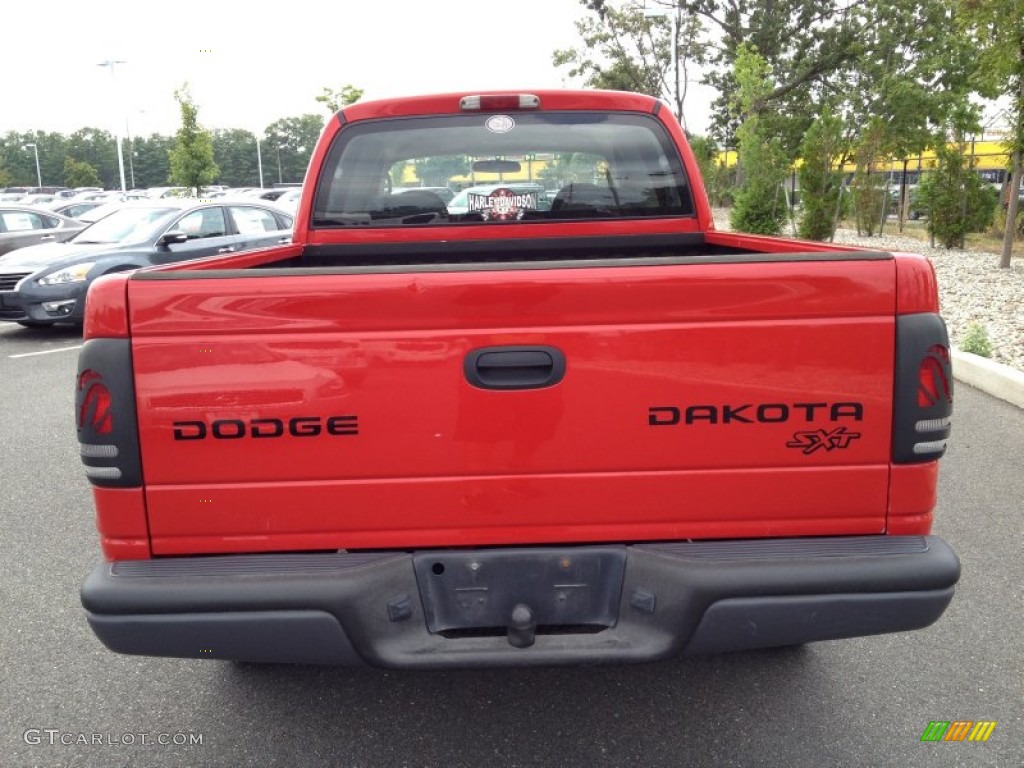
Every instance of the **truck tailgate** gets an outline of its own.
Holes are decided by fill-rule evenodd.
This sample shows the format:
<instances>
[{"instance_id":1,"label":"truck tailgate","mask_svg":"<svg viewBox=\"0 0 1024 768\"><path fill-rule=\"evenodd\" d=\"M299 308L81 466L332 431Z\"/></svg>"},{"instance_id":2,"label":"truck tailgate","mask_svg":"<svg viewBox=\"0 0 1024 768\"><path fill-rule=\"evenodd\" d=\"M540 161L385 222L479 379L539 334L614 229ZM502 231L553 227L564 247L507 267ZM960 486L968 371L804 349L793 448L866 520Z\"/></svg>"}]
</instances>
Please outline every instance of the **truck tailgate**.
<instances>
[{"instance_id":1,"label":"truck tailgate","mask_svg":"<svg viewBox=\"0 0 1024 768\"><path fill-rule=\"evenodd\" d=\"M376 273L334 270L303 274L158 272L134 275L128 290L142 460L152 551L161 554L818 535L881 533L885 526L891 445L896 263L876 254L842 261L801 258L772 262L576 266L572 268L457 268Z\"/></svg>"}]
</instances>

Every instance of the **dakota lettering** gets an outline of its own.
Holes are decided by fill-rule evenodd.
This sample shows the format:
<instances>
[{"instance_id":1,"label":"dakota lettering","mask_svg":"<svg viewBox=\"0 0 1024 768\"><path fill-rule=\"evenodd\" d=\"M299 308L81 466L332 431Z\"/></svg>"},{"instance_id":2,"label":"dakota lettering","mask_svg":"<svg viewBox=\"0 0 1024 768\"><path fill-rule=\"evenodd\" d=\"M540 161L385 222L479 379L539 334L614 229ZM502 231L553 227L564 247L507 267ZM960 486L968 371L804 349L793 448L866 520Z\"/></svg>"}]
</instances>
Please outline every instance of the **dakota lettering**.
<instances>
[{"instance_id":1,"label":"dakota lettering","mask_svg":"<svg viewBox=\"0 0 1024 768\"><path fill-rule=\"evenodd\" d=\"M801 403L728 404L716 405L705 404L693 405L684 408L672 406L649 406L648 421L649 426L674 426L683 423L690 425L703 423L713 425L751 424L755 423L776 424L795 420L811 423L827 419L832 422L846 420L862 422L864 415L864 404L856 402L805 402Z\"/></svg>"},{"instance_id":2,"label":"dakota lettering","mask_svg":"<svg viewBox=\"0 0 1024 768\"><path fill-rule=\"evenodd\" d=\"M689 425L697 421L706 421L711 424L718 424L718 411L716 406L691 406L686 409L685 423Z\"/></svg>"},{"instance_id":3,"label":"dakota lettering","mask_svg":"<svg viewBox=\"0 0 1024 768\"><path fill-rule=\"evenodd\" d=\"M828 403L796 403L792 405L795 408L804 410L806 421L810 422L814 420L815 416L814 414L815 410L828 408Z\"/></svg>"},{"instance_id":4,"label":"dakota lettering","mask_svg":"<svg viewBox=\"0 0 1024 768\"><path fill-rule=\"evenodd\" d=\"M831 421L837 421L843 418L848 418L857 421L863 421L863 408L862 404L854 402L848 402L844 403L836 403L831 406Z\"/></svg>"},{"instance_id":5,"label":"dakota lettering","mask_svg":"<svg viewBox=\"0 0 1024 768\"><path fill-rule=\"evenodd\" d=\"M757 421L764 423L777 423L784 422L789 420L789 407L784 404L764 404L757 407Z\"/></svg>"},{"instance_id":6,"label":"dakota lettering","mask_svg":"<svg viewBox=\"0 0 1024 768\"><path fill-rule=\"evenodd\" d=\"M742 415L741 412L750 408L750 404L745 404L737 406L724 405L722 409L722 424L728 424L733 422L748 423L752 423L752 420Z\"/></svg>"},{"instance_id":7,"label":"dakota lettering","mask_svg":"<svg viewBox=\"0 0 1024 768\"><path fill-rule=\"evenodd\" d=\"M669 426L678 425L680 420L681 414L679 409L674 407L649 407L649 426Z\"/></svg>"}]
</instances>

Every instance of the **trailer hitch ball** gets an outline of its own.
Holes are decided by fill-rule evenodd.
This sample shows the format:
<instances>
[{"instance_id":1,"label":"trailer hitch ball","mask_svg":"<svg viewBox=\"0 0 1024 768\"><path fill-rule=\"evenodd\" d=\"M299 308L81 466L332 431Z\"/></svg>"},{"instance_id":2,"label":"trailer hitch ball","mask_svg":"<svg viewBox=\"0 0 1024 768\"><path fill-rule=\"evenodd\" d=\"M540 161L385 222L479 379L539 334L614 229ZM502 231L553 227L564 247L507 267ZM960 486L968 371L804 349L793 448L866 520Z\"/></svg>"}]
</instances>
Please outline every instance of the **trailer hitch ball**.
<instances>
[{"instance_id":1,"label":"trailer hitch ball","mask_svg":"<svg viewBox=\"0 0 1024 768\"><path fill-rule=\"evenodd\" d=\"M512 612L511 623L508 628L508 641L513 647L524 648L532 646L535 641L536 622L533 612L527 605L521 603L516 605Z\"/></svg>"}]
</instances>

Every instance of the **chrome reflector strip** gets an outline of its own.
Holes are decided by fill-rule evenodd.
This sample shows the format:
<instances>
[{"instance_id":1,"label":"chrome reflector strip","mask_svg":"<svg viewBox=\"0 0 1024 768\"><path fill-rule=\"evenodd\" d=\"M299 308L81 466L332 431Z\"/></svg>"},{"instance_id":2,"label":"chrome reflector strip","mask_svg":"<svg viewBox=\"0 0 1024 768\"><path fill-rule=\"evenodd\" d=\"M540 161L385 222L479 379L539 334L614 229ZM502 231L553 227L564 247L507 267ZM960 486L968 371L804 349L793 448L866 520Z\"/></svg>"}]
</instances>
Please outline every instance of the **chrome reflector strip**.
<instances>
[{"instance_id":1,"label":"chrome reflector strip","mask_svg":"<svg viewBox=\"0 0 1024 768\"><path fill-rule=\"evenodd\" d=\"M82 457L97 458L114 458L118 456L118 449L116 445L90 444L80 444L80 453Z\"/></svg>"},{"instance_id":2,"label":"chrome reflector strip","mask_svg":"<svg viewBox=\"0 0 1024 768\"><path fill-rule=\"evenodd\" d=\"M951 417L933 419L916 421L915 430L919 433L924 433L936 431L951 427Z\"/></svg>"},{"instance_id":3,"label":"chrome reflector strip","mask_svg":"<svg viewBox=\"0 0 1024 768\"><path fill-rule=\"evenodd\" d=\"M120 469L115 467L95 467L86 465L84 468L87 477L105 480L117 480L121 478L122 474Z\"/></svg>"}]
</instances>

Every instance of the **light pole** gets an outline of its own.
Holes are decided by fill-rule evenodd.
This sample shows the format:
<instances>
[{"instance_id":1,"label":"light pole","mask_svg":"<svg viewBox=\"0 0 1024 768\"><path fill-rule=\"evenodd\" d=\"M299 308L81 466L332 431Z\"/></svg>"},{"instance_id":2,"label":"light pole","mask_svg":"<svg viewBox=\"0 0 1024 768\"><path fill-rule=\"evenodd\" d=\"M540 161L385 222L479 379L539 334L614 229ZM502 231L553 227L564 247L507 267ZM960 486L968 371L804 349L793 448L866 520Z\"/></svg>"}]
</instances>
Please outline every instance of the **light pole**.
<instances>
[{"instance_id":1,"label":"light pole","mask_svg":"<svg viewBox=\"0 0 1024 768\"><path fill-rule=\"evenodd\" d=\"M124 163L121 129L118 121L116 121L116 138L118 157L121 188L123 193L127 192ZM123 60L106 60L97 64L101 67L109 67L111 75L112 90L114 88L114 96L116 101L115 65L127 63Z\"/></svg>"},{"instance_id":2,"label":"light pole","mask_svg":"<svg viewBox=\"0 0 1024 768\"><path fill-rule=\"evenodd\" d=\"M255 134L256 141L257 159L258 163L259 185L261 189L264 187L264 181L261 151L261 141L259 135Z\"/></svg>"},{"instance_id":3,"label":"light pole","mask_svg":"<svg viewBox=\"0 0 1024 768\"><path fill-rule=\"evenodd\" d=\"M671 69L673 74L672 93L674 110L681 125L683 124L682 108L680 103L679 82L678 37L678 8L670 9L643 9L643 16L647 18L661 18L668 17L670 22L671 46Z\"/></svg>"},{"instance_id":4,"label":"light pole","mask_svg":"<svg viewBox=\"0 0 1024 768\"><path fill-rule=\"evenodd\" d=\"M37 183L39 188L42 188L42 184L38 148L36 143L26 143L22 148L27 150L30 146L34 151L37 174Z\"/></svg>"},{"instance_id":5,"label":"light pole","mask_svg":"<svg viewBox=\"0 0 1024 768\"><path fill-rule=\"evenodd\" d=\"M282 172L280 152L281 148L278 144L277 149L277 162L279 174L279 183L283 183Z\"/></svg>"},{"instance_id":6,"label":"light pole","mask_svg":"<svg viewBox=\"0 0 1024 768\"><path fill-rule=\"evenodd\" d=\"M134 164L133 159L135 155L134 142L129 125L129 118L126 113L125 120L125 134L127 139L129 151L128 153L129 161L129 169L131 184L131 188L135 189L136 185L134 173ZM137 110L137 114L145 114L145 110Z\"/></svg>"}]
</instances>

